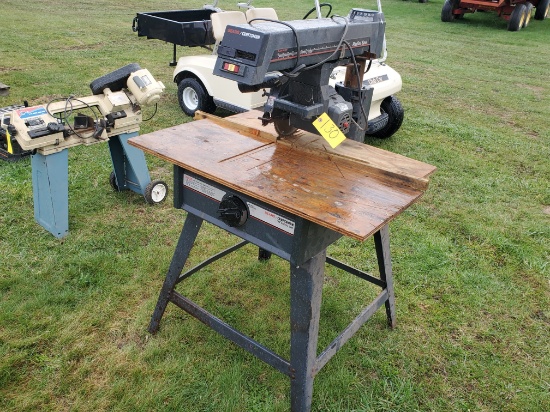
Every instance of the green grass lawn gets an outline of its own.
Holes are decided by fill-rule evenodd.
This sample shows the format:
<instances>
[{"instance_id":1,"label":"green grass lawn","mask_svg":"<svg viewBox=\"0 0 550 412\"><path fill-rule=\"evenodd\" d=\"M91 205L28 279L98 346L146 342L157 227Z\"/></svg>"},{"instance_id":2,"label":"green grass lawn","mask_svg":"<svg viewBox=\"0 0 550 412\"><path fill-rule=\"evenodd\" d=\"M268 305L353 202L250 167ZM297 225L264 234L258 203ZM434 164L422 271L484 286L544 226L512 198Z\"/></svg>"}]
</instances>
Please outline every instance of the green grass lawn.
<instances>
[{"instance_id":1,"label":"green grass lawn","mask_svg":"<svg viewBox=\"0 0 550 412\"><path fill-rule=\"evenodd\" d=\"M314 379L313 411L549 411L550 407L550 21L533 21L520 32L507 32L506 21L491 13L477 13L451 23L440 22L443 0L417 1L386 0L383 5L387 23L388 63L403 76L403 89L398 95L407 113L401 130L388 140L371 139L369 144L438 166L425 196L392 224L392 253L397 304L397 329L387 329L384 311L379 311ZM0 164L0 411L287 411L289 407L289 379L224 339L171 304L155 337L146 330L185 216L168 202L152 207L133 192L114 193L109 184L111 164L106 144L69 149L69 236L58 241L34 221L30 161ZM142 125L142 134L192 120L179 110L170 62L172 45L139 37L130 28L135 13L201 7L201 1L127 0L123 2L51 0L3 0L0 6L0 81L12 87L9 96L0 96L0 107L21 103L42 104L55 97L90 95L89 82L128 63L137 62L167 86L154 119ZM286 357L289 352L288 264L278 258L258 263L254 247L247 247L207 268L177 289L250 336ZM327 268L322 307L320 347L326 346L355 315L375 290L333 268ZM328 249L330 254L362 269L373 272L376 264L372 243L342 239ZM202 230L189 263L195 264L237 240L209 224ZM275 6L283 19L301 19L314 2L254 0L254 6ZM172 167L163 160L147 156L151 177L172 183ZM334 13L345 15L351 7L376 7L376 3L346 1L334 2ZM236 9L235 3L221 2L222 9ZM179 48L178 54L201 52Z\"/></svg>"}]
</instances>

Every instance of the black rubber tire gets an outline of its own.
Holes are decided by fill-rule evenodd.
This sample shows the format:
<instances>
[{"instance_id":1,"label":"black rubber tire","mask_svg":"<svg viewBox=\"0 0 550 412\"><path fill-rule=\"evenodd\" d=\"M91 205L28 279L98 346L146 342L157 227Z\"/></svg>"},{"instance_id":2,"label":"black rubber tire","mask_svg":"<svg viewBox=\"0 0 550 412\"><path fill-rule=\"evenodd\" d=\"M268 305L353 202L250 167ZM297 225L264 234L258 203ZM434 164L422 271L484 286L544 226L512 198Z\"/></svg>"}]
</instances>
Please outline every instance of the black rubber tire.
<instances>
[{"instance_id":1,"label":"black rubber tire","mask_svg":"<svg viewBox=\"0 0 550 412\"><path fill-rule=\"evenodd\" d=\"M117 183L116 176L114 171L112 171L109 178L109 182L114 191L120 191L120 189Z\"/></svg>"},{"instance_id":2,"label":"black rubber tire","mask_svg":"<svg viewBox=\"0 0 550 412\"><path fill-rule=\"evenodd\" d=\"M534 8L533 4L529 2L526 2L525 5L525 10L523 28L527 27L529 24L533 13L532 12Z\"/></svg>"},{"instance_id":3,"label":"black rubber tire","mask_svg":"<svg viewBox=\"0 0 550 412\"><path fill-rule=\"evenodd\" d=\"M445 2L442 8L441 15L441 21L444 22L452 22L455 18L453 11L454 9L453 0L445 0Z\"/></svg>"},{"instance_id":4,"label":"black rubber tire","mask_svg":"<svg viewBox=\"0 0 550 412\"><path fill-rule=\"evenodd\" d=\"M108 74L98 78L94 80L90 83L90 88L94 96L103 93L104 88L108 88L113 92L121 90L126 87L127 80L131 73L141 69L138 63L131 63Z\"/></svg>"},{"instance_id":5,"label":"black rubber tire","mask_svg":"<svg viewBox=\"0 0 550 412\"><path fill-rule=\"evenodd\" d=\"M168 192L168 185L164 181L158 180L154 180L149 183L146 187L144 195L145 201L149 204L157 204L161 203L166 199Z\"/></svg>"},{"instance_id":6,"label":"black rubber tire","mask_svg":"<svg viewBox=\"0 0 550 412\"><path fill-rule=\"evenodd\" d=\"M398 131L402 124L404 117L404 109L399 100L393 96L389 96L385 98L381 104L381 112L388 114L388 122L384 127L369 135L378 138L388 138Z\"/></svg>"},{"instance_id":7,"label":"black rubber tire","mask_svg":"<svg viewBox=\"0 0 550 412\"><path fill-rule=\"evenodd\" d=\"M525 4L517 4L514 8L510 16L508 23L508 28L507 26L508 31L519 31L523 26L525 19Z\"/></svg>"},{"instance_id":8,"label":"black rubber tire","mask_svg":"<svg viewBox=\"0 0 550 412\"><path fill-rule=\"evenodd\" d=\"M198 110L208 113L214 113L216 106L214 103L213 99L208 93L202 83L198 79L191 77L186 77L181 80L178 85L178 101L183 112L190 116L194 116L195 112Z\"/></svg>"},{"instance_id":9,"label":"black rubber tire","mask_svg":"<svg viewBox=\"0 0 550 412\"><path fill-rule=\"evenodd\" d=\"M429 1L427 0L418 0L419 3L426 3Z\"/></svg>"},{"instance_id":10,"label":"black rubber tire","mask_svg":"<svg viewBox=\"0 0 550 412\"><path fill-rule=\"evenodd\" d=\"M535 14L534 17L536 20L543 20L547 18L550 11L550 0L540 0L536 8Z\"/></svg>"}]
</instances>

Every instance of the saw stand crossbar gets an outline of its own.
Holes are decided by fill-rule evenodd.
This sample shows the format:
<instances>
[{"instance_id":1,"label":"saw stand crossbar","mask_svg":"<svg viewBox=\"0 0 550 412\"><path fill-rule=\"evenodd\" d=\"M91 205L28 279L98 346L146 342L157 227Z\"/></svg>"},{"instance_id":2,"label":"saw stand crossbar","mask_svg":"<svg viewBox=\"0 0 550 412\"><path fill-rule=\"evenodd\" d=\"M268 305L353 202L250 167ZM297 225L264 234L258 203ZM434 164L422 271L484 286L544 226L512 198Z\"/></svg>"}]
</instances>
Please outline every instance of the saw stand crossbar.
<instances>
[{"instance_id":1,"label":"saw stand crossbar","mask_svg":"<svg viewBox=\"0 0 550 412\"><path fill-rule=\"evenodd\" d=\"M48 231L57 238L62 238L68 234L69 227L68 208L68 149L66 148L61 151L45 155L38 152L31 156L34 211L35 220ZM115 183L119 190L129 189L139 194L144 194L147 186L151 181L144 153L140 150L128 144L128 139L137 136L139 132L131 132L109 137L108 143L113 166Z\"/></svg>"},{"instance_id":2,"label":"saw stand crossbar","mask_svg":"<svg viewBox=\"0 0 550 412\"><path fill-rule=\"evenodd\" d=\"M149 326L149 331L154 334L158 331L161 320L169 301L196 318L215 331L289 377L291 385L291 411L310 412L314 378L319 371L381 306L385 305L388 322L392 328L395 324L394 296L389 241L388 222L373 234L377 257L380 279L326 256L327 247L341 237L341 234L300 217L275 208L249 196L184 170L175 165L174 198L175 206L188 212ZM272 253L290 262L290 360L285 359L251 338L245 335L174 290L177 284L213 262L242 247L249 242L260 248L259 258L268 258ZM378 286L382 289L374 300L317 356L317 348L325 262ZM209 222L243 239L240 243L217 254L184 273L182 271L204 220ZM232 227L219 217L220 202L213 198L237 197L246 204L251 216L244 227ZM276 220L270 223L267 218L258 217L265 211L265 215Z\"/></svg>"}]
</instances>

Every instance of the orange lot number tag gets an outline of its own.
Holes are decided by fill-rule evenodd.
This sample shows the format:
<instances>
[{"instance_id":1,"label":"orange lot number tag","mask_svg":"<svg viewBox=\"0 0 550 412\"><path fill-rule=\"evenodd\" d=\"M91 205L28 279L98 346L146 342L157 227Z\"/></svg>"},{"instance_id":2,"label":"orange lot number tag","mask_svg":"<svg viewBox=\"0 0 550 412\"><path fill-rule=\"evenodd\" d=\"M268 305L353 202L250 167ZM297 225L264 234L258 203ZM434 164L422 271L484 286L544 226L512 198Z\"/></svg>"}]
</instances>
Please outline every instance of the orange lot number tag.
<instances>
[{"instance_id":1,"label":"orange lot number tag","mask_svg":"<svg viewBox=\"0 0 550 412\"><path fill-rule=\"evenodd\" d=\"M324 113L313 121L313 125L330 145L332 148L336 148L340 144L347 138L341 131L338 127L330 118L326 113Z\"/></svg>"}]
</instances>

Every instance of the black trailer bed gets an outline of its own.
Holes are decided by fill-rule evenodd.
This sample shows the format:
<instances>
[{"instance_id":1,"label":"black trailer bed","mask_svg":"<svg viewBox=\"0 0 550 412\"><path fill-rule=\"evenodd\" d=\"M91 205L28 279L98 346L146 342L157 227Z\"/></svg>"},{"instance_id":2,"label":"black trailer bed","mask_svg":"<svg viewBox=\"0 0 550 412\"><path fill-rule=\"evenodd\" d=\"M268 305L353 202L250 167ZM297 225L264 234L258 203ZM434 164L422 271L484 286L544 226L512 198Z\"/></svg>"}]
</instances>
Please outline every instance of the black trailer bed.
<instances>
[{"instance_id":1,"label":"black trailer bed","mask_svg":"<svg viewBox=\"0 0 550 412\"><path fill-rule=\"evenodd\" d=\"M215 42L212 31L211 19L210 15L216 11L205 9L198 9L194 10L185 10L163 11L138 13L133 22L133 30L137 32L139 36L145 36L149 39L157 39L182 46L202 46L214 44Z\"/></svg>"}]
</instances>

